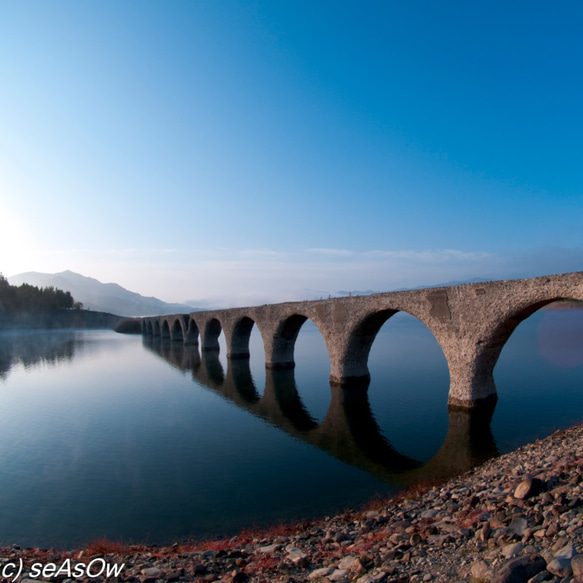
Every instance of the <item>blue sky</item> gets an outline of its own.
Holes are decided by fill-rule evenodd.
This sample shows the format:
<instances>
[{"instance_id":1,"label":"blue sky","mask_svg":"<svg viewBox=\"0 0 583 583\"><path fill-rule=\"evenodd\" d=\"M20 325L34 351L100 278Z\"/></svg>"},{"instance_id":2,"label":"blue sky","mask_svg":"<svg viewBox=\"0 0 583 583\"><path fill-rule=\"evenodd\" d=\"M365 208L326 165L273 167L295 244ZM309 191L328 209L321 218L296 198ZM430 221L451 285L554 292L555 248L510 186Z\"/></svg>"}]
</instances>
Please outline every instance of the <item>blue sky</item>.
<instances>
[{"instance_id":1,"label":"blue sky","mask_svg":"<svg viewBox=\"0 0 583 583\"><path fill-rule=\"evenodd\" d=\"M583 269L583 40L583 4L578 1L541 2L383 1L201 1L47 2L25 0L0 3L0 271L8 276L27 271L55 272L68 269L169 301L238 305L316 297L341 290L385 290L474 278L514 278Z\"/></svg>"}]
</instances>

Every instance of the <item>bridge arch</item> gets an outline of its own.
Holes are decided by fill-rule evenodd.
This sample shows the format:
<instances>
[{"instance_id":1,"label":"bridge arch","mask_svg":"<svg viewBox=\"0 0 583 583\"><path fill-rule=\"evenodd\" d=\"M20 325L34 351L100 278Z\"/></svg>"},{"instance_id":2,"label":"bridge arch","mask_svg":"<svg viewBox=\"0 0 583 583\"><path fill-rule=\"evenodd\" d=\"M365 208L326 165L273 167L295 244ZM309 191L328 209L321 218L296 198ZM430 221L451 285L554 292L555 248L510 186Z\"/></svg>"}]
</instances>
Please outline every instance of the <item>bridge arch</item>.
<instances>
[{"instance_id":1,"label":"bridge arch","mask_svg":"<svg viewBox=\"0 0 583 583\"><path fill-rule=\"evenodd\" d=\"M327 328L320 323L317 317L312 317L300 312L295 312L288 314L278 322L272 336L265 342L266 356L266 367L274 369L287 369L295 367L294 352L296 341L300 330L307 320L310 320L316 327L324 339L329 356L330 354L330 348L327 336L323 331Z\"/></svg>"},{"instance_id":2,"label":"bridge arch","mask_svg":"<svg viewBox=\"0 0 583 583\"><path fill-rule=\"evenodd\" d=\"M377 309L369 310L359 317L352 326L348 329L346 341L339 346L339 350L331 352L331 368L330 381L333 385L348 386L362 386L366 388L370 379L368 363L371 348L382 326L391 318L398 313L408 314L423 324L434 337L444 353L439 330L435 329L432 321L427 319L424 314L408 306L395 305L388 307L381 307Z\"/></svg>"},{"instance_id":3,"label":"bridge arch","mask_svg":"<svg viewBox=\"0 0 583 583\"><path fill-rule=\"evenodd\" d=\"M508 291L505 301L492 302L484 307L479 319L473 319L474 326L460 343L462 350L450 350L447 356L450 367L454 369L449 399L450 406L468 408L497 401L497 392L493 372L503 348L519 324L546 305L560 301L583 301L583 285L568 285L568 279L581 274L566 274L566 283L557 277L559 285L554 285L551 277L523 281L524 288L519 287ZM454 344L450 342L449 348L455 348ZM507 282L495 282L503 286Z\"/></svg>"},{"instance_id":4,"label":"bridge arch","mask_svg":"<svg viewBox=\"0 0 583 583\"><path fill-rule=\"evenodd\" d=\"M518 326L524 321L544 307L555 302L575 300L578 298L559 296L552 296L547 298L531 302L526 302L513 309L502 314L489 336L484 339L480 346L475 359L476 374L486 382L494 384L493 372L502 350Z\"/></svg>"},{"instance_id":5,"label":"bridge arch","mask_svg":"<svg viewBox=\"0 0 583 583\"><path fill-rule=\"evenodd\" d=\"M503 315L497 325L486 340L483 343L483 348L479 355L487 361L494 360L494 365L498 358L502 349L519 324L541 309L548 305L556 302L573 300L575 298L563 297L553 297L533 302L509 311Z\"/></svg>"},{"instance_id":6,"label":"bridge arch","mask_svg":"<svg viewBox=\"0 0 583 583\"><path fill-rule=\"evenodd\" d=\"M335 374L331 373L331 383L338 385L347 385L365 382L370 378L368 366L368 357L374 340L382 325L399 311L394 309L382 309L368 314L360 320L356 324L349 333L347 343L341 348L344 354L340 354L339 372Z\"/></svg>"}]
</instances>

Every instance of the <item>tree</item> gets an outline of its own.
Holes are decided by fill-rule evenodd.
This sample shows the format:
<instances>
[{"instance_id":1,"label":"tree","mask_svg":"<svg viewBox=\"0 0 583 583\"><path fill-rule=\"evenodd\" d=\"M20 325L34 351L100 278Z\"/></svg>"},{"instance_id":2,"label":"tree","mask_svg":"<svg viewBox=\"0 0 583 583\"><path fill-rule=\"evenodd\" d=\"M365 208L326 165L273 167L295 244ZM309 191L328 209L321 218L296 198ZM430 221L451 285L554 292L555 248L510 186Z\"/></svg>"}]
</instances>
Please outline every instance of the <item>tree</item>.
<instances>
[{"instance_id":1,"label":"tree","mask_svg":"<svg viewBox=\"0 0 583 583\"><path fill-rule=\"evenodd\" d=\"M17 287L11 285L4 276L0 273L0 311L13 311L22 312L73 309L81 309L83 305L79 302L76 303L73 297L69 291L64 291L50 286L40 289L38 287L24 283Z\"/></svg>"}]
</instances>

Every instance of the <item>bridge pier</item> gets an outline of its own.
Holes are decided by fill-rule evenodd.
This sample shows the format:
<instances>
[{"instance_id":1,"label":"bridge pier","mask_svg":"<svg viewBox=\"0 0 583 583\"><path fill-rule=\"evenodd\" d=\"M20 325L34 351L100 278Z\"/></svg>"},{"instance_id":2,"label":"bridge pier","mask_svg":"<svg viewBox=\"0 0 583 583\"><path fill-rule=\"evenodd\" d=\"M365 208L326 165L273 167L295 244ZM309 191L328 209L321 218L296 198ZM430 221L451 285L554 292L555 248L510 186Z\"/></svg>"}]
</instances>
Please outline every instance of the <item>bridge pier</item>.
<instances>
[{"instance_id":1,"label":"bridge pier","mask_svg":"<svg viewBox=\"0 0 583 583\"><path fill-rule=\"evenodd\" d=\"M455 410L463 409L470 410L486 407L491 408L497 401L498 397L493 374L481 376L476 375L470 378L464 378L465 374L453 378L450 382L450 388L448 398L448 408Z\"/></svg>"},{"instance_id":2,"label":"bridge pier","mask_svg":"<svg viewBox=\"0 0 583 583\"><path fill-rule=\"evenodd\" d=\"M295 343L301 327L308 318L299 314L294 314L287 318L276 322L274 327L271 323L264 323L264 328L265 332L263 335L265 354L265 365L267 369L291 369L295 367L294 352Z\"/></svg>"},{"instance_id":3,"label":"bridge pier","mask_svg":"<svg viewBox=\"0 0 583 583\"><path fill-rule=\"evenodd\" d=\"M227 356L232 359L245 358L250 358L249 343L250 336L254 324L253 320L248 317L243 317L232 326L223 325L227 347Z\"/></svg>"},{"instance_id":4,"label":"bridge pier","mask_svg":"<svg viewBox=\"0 0 583 583\"><path fill-rule=\"evenodd\" d=\"M188 322L186 325L184 335L184 344L191 346L198 346L199 340L199 332L198 328L196 324L192 318L188 318Z\"/></svg>"},{"instance_id":5,"label":"bridge pier","mask_svg":"<svg viewBox=\"0 0 583 583\"><path fill-rule=\"evenodd\" d=\"M329 380L332 385L338 387L360 387L366 390L370 381L370 375L367 362L370 346L354 346L355 343L339 338L329 342L329 351L331 364L331 368Z\"/></svg>"},{"instance_id":6,"label":"bridge pier","mask_svg":"<svg viewBox=\"0 0 583 583\"><path fill-rule=\"evenodd\" d=\"M201 350L204 352L220 352L220 347L218 339L222 330L220 322L215 318L211 318L206 324L203 330L201 330Z\"/></svg>"}]
</instances>

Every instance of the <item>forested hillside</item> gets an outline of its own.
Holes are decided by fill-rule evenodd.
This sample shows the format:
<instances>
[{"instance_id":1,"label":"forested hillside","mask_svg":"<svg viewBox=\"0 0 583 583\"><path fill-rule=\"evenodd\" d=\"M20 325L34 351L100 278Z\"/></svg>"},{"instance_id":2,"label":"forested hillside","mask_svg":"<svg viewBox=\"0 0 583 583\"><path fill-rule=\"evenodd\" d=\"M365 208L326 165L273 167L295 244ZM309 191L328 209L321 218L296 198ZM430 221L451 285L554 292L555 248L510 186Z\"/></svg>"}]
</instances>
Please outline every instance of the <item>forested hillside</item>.
<instances>
[{"instance_id":1,"label":"forested hillside","mask_svg":"<svg viewBox=\"0 0 583 583\"><path fill-rule=\"evenodd\" d=\"M0 274L0 312L25 312L48 311L68 309L82 309L82 304L75 301L70 292L57 289L52 286L41 288L24 283L18 286L12 286L2 274Z\"/></svg>"},{"instance_id":2,"label":"forested hillside","mask_svg":"<svg viewBox=\"0 0 583 583\"><path fill-rule=\"evenodd\" d=\"M130 291L115 283L103 283L96 279L67 270L59 273L50 273L28 272L15 275L7 278L10 284L19 286L24 283L42 288L50 286L71 292L76 301L82 302L85 309L129 316L143 316L168 314L189 313L198 309L191 305L165 302L154 297L146 297L134 292Z\"/></svg>"}]
</instances>

